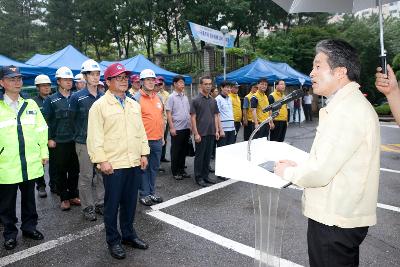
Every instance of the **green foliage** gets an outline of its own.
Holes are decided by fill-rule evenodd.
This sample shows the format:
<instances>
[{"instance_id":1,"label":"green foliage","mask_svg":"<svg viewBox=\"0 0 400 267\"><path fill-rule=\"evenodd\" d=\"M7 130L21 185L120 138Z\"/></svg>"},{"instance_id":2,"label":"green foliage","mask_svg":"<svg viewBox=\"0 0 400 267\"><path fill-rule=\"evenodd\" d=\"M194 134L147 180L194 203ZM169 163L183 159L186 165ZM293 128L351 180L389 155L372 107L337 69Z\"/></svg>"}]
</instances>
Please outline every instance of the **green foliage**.
<instances>
[{"instance_id":1,"label":"green foliage","mask_svg":"<svg viewBox=\"0 0 400 267\"><path fill-rule=\"evenodd\" d=\"M378 115L390 115L391 113L390 107L388 103L385 103L385 104L375 107L375 111L376 111Z\"/></svg>"},{"instance_id":2,"label":"green foliage","mask_svg":"<svg viewBox=\"0 0 400 267\"><path fill-rule=\"evenodd\" d=\"M168 69L170 71L181 74L185 74L194 73L198 72L198 69L194 66L191 65L183 59L181 58L174 60L168 62L164 64L164 68Z\"/></svg>"},{"instance_id":3,"label":"green foliage","mask_svg":"<svg viewBox=\"0 0 400 267\"><path fill-rule=\"evenodd\" d=\"M393 59L392 63L392 67L394 71L399 71L400 69L400 53L396 55Z\"/></svg>"}]
</instances>

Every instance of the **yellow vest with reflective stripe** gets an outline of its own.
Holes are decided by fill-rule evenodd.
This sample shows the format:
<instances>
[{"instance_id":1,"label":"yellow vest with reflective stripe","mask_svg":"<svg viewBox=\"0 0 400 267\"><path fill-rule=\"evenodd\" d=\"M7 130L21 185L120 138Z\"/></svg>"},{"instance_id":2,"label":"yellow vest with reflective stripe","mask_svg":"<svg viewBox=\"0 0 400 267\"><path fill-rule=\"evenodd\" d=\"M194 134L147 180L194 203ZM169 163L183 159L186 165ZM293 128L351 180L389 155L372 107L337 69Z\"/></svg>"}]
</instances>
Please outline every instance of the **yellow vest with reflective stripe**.
<instances>
[{"instance_id":1,"label":"yellow vest with reflective stripe","mask_svg":"<svg viewBox=\"0 0 400 267\"><path fill-rule=\"evenodd\" d=\"M236 122L241 122L242 118L242 115L241 102L239 97L238 94L234 94L233 93L229 94L229 96L232 101L233 113L235 123Z\"/></svg>"},{"instance_id":2,"label":"yellow vest with reflective stripe","mask_svg":"<svg viewBox=\"0 0 400 267\"><path fill-rule=\"evenodd\" d=\"M288 116L287 105L285 104L283 104L279 111L279 115L278 116L274 118L274 120L279 121L286 121L288 120ZM274 98L275 102L279 101L280 100L284 97L284 94L275 90L274 92L270 94Z\"/></svg>"},{"instance_id":3,"label":"yellow vest with reflective stripe","mask_svg":"<svg viewBox=\"0 0 400 267\"><path fill-rule=\"evenodd\" d=\"M268 97L266 94L262 93L259 91L258 91L252 96L255 97L258 99L258 104L256 110L257 119L258 123L260 123L266 120L269 116L269 112L263 112L262 110L269 105Z\"/></svg>"},{"instance_id":4,"label":"yellow vest with reflective stripe","mask_svg":"<svg viewBox=\"0 0 400 267\"><path fill-rule=\"evenodd\" d=\"M44 174L43 166L41 160L49 157L47 145L48 137L48 132L47 125L38 106L33 99L23 99L19 103L19 111L17 115L14 110L4 102L3 94L0 94L0 184L14 184L40 177Z\"/></svg>"}]
</instances>

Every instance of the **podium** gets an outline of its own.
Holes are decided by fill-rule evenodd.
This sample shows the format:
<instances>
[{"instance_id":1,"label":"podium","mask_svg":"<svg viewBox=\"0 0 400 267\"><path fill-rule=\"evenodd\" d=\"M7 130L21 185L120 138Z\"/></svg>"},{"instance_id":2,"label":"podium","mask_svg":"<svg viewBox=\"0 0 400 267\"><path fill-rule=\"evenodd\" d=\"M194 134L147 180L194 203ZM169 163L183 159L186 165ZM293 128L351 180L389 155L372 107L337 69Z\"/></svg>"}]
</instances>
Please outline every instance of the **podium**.
<instances>
[{"instance_id":1,"label":"podium","mask_svg":"<svg viewBox=\"0 0 400 267\"><path fill-rule=\"evenodd\" d=\"M288 208L288 203L279 202L282 188L289 183L272 172L267 170L271 168L274 162L283 159L293 160L299 164L308 159L309 154L288 144L279 142L269 141L265 138L261 138L252 140L250 150L252 159L248 162L248 142L242 142L217 148L216 155L215 174L224 177L253 184L252 189L253 203L255 219L255 250L256 248L255 266L279 266L283 260L280 258L285 221Z\"/></svg>"}]
</instances>

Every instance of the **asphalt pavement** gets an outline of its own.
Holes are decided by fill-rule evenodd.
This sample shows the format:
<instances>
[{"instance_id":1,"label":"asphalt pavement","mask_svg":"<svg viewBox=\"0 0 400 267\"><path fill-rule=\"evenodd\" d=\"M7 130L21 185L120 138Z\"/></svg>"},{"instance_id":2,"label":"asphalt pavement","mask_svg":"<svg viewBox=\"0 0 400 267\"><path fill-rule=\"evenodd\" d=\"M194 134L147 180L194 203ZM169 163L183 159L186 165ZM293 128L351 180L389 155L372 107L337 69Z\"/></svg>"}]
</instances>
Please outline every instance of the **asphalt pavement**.
<instances>
[{"instance_id":1,"label":"asphalt pavement","mask_svg":"<svg viewBox=\"0 0 400 267\"><path fill-rule=\"evenodd\" d=\"M168 163L161 163L166 172L159 175L156 190L166 200L163 204L149 208L138 204L135 222L135 228L139 236L151 245L148 250L142 250L127 248L127 259L117 260L111 257L106 247L104 227L100 216L96 222L87 222L83 218L79 207L73 207L69 212L64 212L59 209L59 198L48 191L48 197L44 199L37 198L37 207L39 215L38 229L44 233L45 237L44 241L33 241L23 238L19 233L17 249L10 251L0 248L0 266L169 266L254 266L255 234L252 186L248 184L230 180L202 189L194 183L193 178L177 181L172 178ZM400 149L396 150L396 145L400 143L400 129L392 123L382 123L381 132L383 145L388 145L381 155L381 174L377 214L379 223L371 228L360 250L360 266L400 266ZM279 219L283 227L281 258L281 266L308 266L306 235L307 219L301 215L301 191L294 189L281 190L280 204L287 213ZM309 152L316 129L316 122L309 122L300 124L290 124L285 142ZM193 175L193 158L187 158L187 172ZM238 139L241 140L241 130Z\"/></svg>"}]
</instances>

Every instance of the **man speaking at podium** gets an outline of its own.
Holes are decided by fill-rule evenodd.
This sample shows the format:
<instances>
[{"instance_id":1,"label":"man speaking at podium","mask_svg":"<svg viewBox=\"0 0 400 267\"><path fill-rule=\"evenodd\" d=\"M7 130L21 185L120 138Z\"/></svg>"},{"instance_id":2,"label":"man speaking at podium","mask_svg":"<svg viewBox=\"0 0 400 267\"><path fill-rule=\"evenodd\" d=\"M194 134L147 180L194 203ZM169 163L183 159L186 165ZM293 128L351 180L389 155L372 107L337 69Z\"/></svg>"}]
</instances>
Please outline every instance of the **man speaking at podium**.
<instances>
[{"instance_id":1,"label":"man speaking at podium","mask_svg":"<svg viewBox=\"0 0 400 267\"><path fill-rule=\"evenodd\" d=\"M294 161L282 160L276 163L275 173L285 179L304 188L303 199L303 214L309 218L307 236L310 266L324 267L329 266L359 266L359 247L368 232L368 227L376 224L376 212L379 180L380 162L380 134L378 118L376 113L359 89L360 63L356 50L347 43L339 40L323 40L317 44L311 75L313 92L317 94L328 98L327 106L319 111L319 123L308 160L298 166Z\"/></svg>"}]
</instances>

